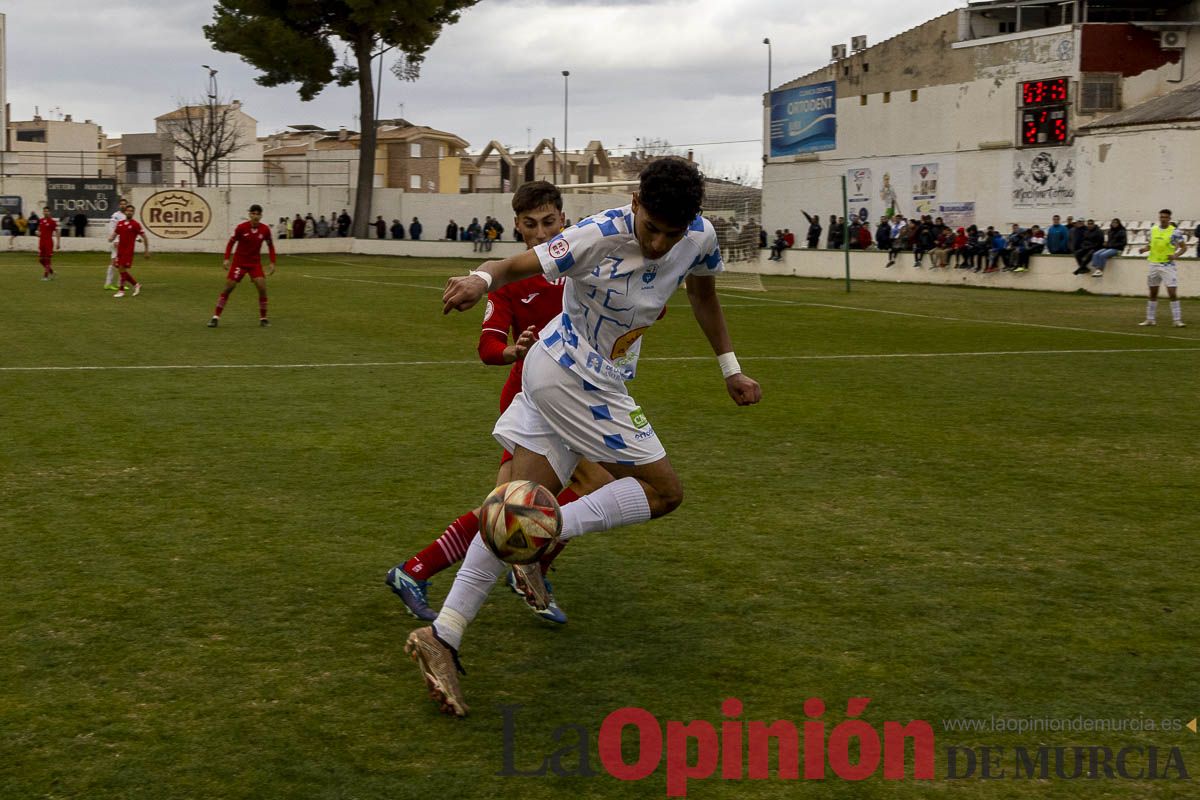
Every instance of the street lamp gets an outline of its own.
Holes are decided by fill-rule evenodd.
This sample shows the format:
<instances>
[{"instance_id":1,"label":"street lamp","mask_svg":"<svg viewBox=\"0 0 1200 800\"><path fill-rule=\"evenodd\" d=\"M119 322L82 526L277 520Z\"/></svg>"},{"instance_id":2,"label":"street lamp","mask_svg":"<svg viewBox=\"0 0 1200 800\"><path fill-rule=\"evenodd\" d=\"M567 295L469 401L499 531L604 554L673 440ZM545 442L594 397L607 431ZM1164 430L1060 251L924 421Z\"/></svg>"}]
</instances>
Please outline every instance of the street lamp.
<instances>
[{"instance_id":1,"label":"street lamp","mask_svg":"<svg viewBox=\"0 0 1200 800\"><path fill-rule=\"evenodd\" d=\"M768 76L767 93L770 93L772 85L772 59L771 40L768 38L763 38L763 44L767 45L768 53Z\"/></svg>"},{"instance_id":2,"label":"street lamp","mask_svg":"<svg viewBox=\"0 0 1200 800\"><path fill-rule=\"evenodd\" d=\"M210 130L216 125L216 119L218 100L218 90L217 77L218 71L208 65L200 65L209 73L209 82L208 93L209 105L207 111L208 117L203 123L206 128ZM215 165L215 185L219 186L219 172L220 166L218 161Z\"/></svg>"},{"instance_id":3,"label":"street lamp","mask_svg":"<svg viewBox=\"0 0 1200 800\"><path fill-rule=\"evenodd\" d=\"M571 182L567 179L568 160L567 162L567 137L569 82L570 71L564 69L561 74L564 78L564 134L562 147L563 169L563 184Z\"/></svg>"}]
</instances>

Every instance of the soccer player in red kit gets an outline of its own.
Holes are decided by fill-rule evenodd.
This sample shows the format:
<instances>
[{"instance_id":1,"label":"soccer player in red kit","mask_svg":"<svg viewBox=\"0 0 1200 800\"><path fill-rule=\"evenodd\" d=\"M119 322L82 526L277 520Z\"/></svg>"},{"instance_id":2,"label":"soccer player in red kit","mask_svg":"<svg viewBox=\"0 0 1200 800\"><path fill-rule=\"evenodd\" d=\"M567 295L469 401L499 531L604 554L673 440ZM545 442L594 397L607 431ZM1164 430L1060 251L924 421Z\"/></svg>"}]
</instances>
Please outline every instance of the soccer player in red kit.
<instances>
[{"instance_id":1,"label":"soccer player in red kit","mask_svg":"<svg viewBox=\"0 0 1200 800\"><path fill-rule=\"evenodd\" d=\"M501 394L500 411L504 411L521 390L522 358L537 339L537 332L551 319L562 313L563 281L550 282L541 274L505 286L489 294L478 347L479 358L488 365L513 365ZM389 571L385 581L405 603L411 616L428 621L437 617L427 603L428 578L461 560L480 526L476 509L454 520L440 537L411 558ZM537 181L523 184L512 199L516 226L528 249L545 242L560 232L564 224L561 193L552 183ZM510 588L524 597L536 614L552 622L565 623L568 618L556 604L551 587L542 579L529 580L522 572L539 569L541 577L561 550L561 545L547 553L539 564L515 567L508 577ZM574 482L557 496L560 503L569 502L614 480L603 468L583 460L573 476ZM495 485L510 481L512 454L504 451ZM514 343L508 344L511 330Z\"/></svg>"},{"instance_id":2,"label":"soccer player in red kit","mask_svg":"<svg viewBox=\"0 0 1200 800\"><path fill-rule=\"evenodd\" d=\"M51 216L50 207L44 207L42 219L38 227L38 243L39 261L43 267L44 272L42 280L47 281L51 280L55 274L51 264L53 254L56 249L61 249L61 233L58 229L58 222Z\"/></svg>"},{"instance_id":3,"label":"soccer player in red kit","mask_svg":"<svg viewBox=\"0 0 1200 800\"><path fill-rule=\"evenodd\" d=\"M226 286L220 294L212 317L207 325L212 328L216 327L230 295L244 277L249 274L258 291L260 322L261 327L269 327L266 283L261 258L262 244L266 243L269 251L270 269L269 275L273 275L276 269L276 254L271 233L270 226L261 222L263 210L260 205L254 204L248 209L248 219L237 226L227 244L223 263L228 270Z\"/></svg>"},{"instance_id":4,"label":"soccer player in red kit","mask_svg":"<svg viewBox=\"0 0 1200 800\"><path fill-rule=\"evenodd\" d=\"M140 295L141 284L135 280L129 271L132 265L136 242L139 238L142 242L145 257L149 259L149 243L143 227L134 218L134 207L129 205L124 209L125 219L118 222L109 238L110 243L115 240L117 244L116 266L120 275L119 289L112 297L117 298L126 297L125 287L128 283L132 287L132 296Z\"/></svg>"}]
</instances>

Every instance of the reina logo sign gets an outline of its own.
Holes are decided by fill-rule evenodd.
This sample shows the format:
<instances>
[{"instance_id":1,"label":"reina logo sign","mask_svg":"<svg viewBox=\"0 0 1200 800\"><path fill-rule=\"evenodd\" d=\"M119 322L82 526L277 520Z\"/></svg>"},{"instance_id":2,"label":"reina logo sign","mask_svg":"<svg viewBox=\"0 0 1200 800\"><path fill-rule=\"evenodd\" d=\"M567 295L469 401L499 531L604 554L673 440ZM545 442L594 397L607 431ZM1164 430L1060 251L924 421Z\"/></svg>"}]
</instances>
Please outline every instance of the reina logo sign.
<instances>
[{"instance_id":1,"label":"reina logo sign","mask_svg":"<svg viewBox=\"0 0 1200 800\"><path fill-rule=\"evenodd\" d=\"M212 214L210 206L199 194L185 190L159 191L146 200L141 209L141 222L148 231L161 238L168 239L184 239L193 238L203 233L210 225Z\"/></svg>"}]
</instances>

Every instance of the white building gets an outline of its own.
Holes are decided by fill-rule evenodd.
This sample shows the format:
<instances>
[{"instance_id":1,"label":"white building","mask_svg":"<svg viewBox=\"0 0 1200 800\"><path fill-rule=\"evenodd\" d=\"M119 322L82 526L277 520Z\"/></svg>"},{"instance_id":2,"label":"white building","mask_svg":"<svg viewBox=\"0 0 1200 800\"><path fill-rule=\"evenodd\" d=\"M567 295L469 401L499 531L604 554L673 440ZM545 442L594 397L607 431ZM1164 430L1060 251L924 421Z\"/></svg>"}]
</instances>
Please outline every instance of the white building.
<instances>
[{"instance_id":1,"label":"white building","mask_svg":"<svg viewBox=\"0 0 1200 800\"><path fill-rule=\"evenodd\" d=\"M1151 220L1161 206L1171 206L1182 220L1200 216L1200 103L1195 84L1200 77L1200 0L1148 3L1125 0L1009 0L971 3L868 48L860 36L846 46L834 46L831 64L776 88L767 103L764 138L764 224L769 228L805 229L802 211L822 214L823 222L842 209L842 178L846 179L850 213L877 219L891 208L906 215L927 214L987 225L1047 223L1051 215Z\"/></svg>"}]
</instances>

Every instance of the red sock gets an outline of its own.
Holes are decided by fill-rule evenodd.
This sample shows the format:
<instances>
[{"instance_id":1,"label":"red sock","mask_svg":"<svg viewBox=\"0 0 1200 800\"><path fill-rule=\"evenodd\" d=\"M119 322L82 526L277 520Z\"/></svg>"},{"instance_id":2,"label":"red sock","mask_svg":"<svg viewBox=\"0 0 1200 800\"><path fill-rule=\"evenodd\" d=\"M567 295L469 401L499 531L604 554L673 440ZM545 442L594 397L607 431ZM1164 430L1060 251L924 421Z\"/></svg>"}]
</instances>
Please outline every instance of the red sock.
<instances>
[{"instance_id":1,"label":"red sock","mask_svg":"<svg viewBox=\"0 0 1200 800\"><path fill-rule=\"evenodd\" d=\"M214 317L220 317L224 309L229 297L229 293L223 291L219 296L214 312Z\"/></svg>"},{"instance_id":2,"label":"red sock","mask_svg":"<svg viewBox=\"0 0 1200 800\"><path fill-rule=\"evenodd\" d=\"M128 270L121 270L121 284L120 288L124 290L126 280L132 286L136 286L137 282Z\"/></svg>"},{"instance_id":3,"label":"red sock","mask_svg":"<svg viewBox=\"0 0 1200 800\"><path fill-rule=\"evenodd\" d=\"M473 510L453 521L441 536L405 563L402 568L411 577L418 580L427 580L434 575L464 558L471 541L479 531L479 520Z\"/></svg>"},{"instance_id":4,"label":"red sock","mask_svg":"<svg viewBox=\"0 0 1200 800\"><path fill-rule=\"evenodd\" d=\"M266 319L268 315L267 311L268 305L268 301L265 295L259 298L260 319Z\"/></svg>"}]
</instances>

